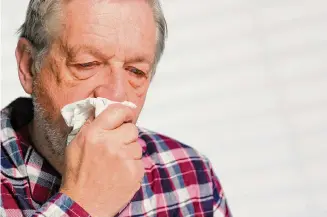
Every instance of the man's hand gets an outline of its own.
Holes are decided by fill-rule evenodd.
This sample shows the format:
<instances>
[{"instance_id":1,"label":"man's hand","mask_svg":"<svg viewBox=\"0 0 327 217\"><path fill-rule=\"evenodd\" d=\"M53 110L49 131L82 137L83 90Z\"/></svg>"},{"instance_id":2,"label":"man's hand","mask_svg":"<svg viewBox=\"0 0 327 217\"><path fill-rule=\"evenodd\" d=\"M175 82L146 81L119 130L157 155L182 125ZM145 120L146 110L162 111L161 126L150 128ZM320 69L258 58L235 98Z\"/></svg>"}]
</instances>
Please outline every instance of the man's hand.
<instances>
[{"instance_id":1,"label":"man's hand","mask_svg":"<svg viewBox=\"0 0 327 217\"><path fill-rule=\"evenodd\" d=\"M142 179L144 175L144 168L141 160L142 154L142 147L137 143L138 133L136 126L131 123L134 114L131 108L118 104L111 105L92 122L88 121L82 128L78 134L67 147L65 155L65 169L63 176L62 185L60 191L69 196L86 210L90 215L102 217L109 216L113 216L121 210L128 203L139 188Z\"/></svg>"}]
</instances>

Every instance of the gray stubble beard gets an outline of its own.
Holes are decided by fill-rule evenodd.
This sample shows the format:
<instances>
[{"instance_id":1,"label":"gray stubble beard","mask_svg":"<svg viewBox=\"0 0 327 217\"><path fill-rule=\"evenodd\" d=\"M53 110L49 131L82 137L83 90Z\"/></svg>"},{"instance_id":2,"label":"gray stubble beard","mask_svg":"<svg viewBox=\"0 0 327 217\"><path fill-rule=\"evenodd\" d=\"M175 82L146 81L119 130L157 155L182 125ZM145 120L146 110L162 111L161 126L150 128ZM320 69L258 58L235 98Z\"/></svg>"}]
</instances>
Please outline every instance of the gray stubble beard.
<instances>
[{"instance_id":1,"label":"gray stubble beard","mask_svg":"<svg viewBox=\"0 0 327 217\"><path fill-rule=\"evenodd\" d=\"M51 122L53 122L49 116L47 115L48 113L42 106L42 105L38 103L38 101L37 97L33 94L32 97L34 109L34 117L36 126L37 134L43 134L46 141L46 144L39 144L37 145L41 147L37 147L40 151L44 153L48 153L52 155L51 158L54 158L54 160L58 160L62 161L64 159L64 155L66 146L67 136L68 138L68 133L63 133L58 126L54 123Z\"/></svg>"}]
</instances>

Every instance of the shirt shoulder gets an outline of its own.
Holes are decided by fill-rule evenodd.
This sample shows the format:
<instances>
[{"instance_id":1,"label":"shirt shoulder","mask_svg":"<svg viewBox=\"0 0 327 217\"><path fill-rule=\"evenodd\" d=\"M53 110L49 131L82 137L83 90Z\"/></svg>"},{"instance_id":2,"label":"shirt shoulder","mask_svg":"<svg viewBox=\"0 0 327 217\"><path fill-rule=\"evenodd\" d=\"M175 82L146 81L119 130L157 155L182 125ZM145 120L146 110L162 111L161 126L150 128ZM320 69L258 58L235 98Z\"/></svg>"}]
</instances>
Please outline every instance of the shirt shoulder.
<instances>
[{"instance_id":1,"label":"shirt shoulder","mask_svg":"<svg viewBox=\"0 0 327 217\"><path fill-rule=\"evenodd\" d=\"M145 189L142 196L145 201L150 200L152 203L157 205L157 212L165 216L219 216L230 217L226 214L228 209L221 186L217 177L215 174L209 161L206 157L193 148L180 142L177 140L161 134L141 128L139 131L139 136L145 143L146 149L143 161L145 168L145 177L142 185ZM160 211L162 207L166 207L164 212Z\"/></svg>"},{"instance_id":2,"label":"shirt shoulder","mask_svg":"<svg viewBox=\"0 0 327 217\"><path fill-rule=\"evenodd\" d=\"M191 162L194 170L205 170L209 172L211 165L209 161L206 156L202 154L190 146L183 143L177 140L162 134L151 131L143 128L139 128L139 134L141 139L145 141L146 145L146 154L152 158L155 162L155 163L168 166L172 164L187 164L187 162Z\"/></svg>"}]
</instances>

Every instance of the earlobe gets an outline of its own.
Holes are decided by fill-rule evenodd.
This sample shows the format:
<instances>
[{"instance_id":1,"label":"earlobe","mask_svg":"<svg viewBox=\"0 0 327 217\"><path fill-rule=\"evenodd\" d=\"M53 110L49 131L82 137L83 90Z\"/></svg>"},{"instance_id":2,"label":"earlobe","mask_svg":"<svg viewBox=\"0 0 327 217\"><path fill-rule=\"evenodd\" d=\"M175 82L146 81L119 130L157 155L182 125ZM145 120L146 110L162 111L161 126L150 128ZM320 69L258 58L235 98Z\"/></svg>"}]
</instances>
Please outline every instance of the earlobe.
<instances>
[{"instance_id":1,"label":"earlobe","mask_svg":"<svg viewBox=\"0 0 327 217\"><path fill-rule=\"evenodd\" d=\"M17 44L16 50L15 53L18 69L18 73L21 85L27 94L32 94L33 80L33 76L34 76L32 71L31 68L33 61L32 55L31 50L32 52L32 46L30 42L26 39L24 38L20 38Z\"/></svg>"}]
</instances>

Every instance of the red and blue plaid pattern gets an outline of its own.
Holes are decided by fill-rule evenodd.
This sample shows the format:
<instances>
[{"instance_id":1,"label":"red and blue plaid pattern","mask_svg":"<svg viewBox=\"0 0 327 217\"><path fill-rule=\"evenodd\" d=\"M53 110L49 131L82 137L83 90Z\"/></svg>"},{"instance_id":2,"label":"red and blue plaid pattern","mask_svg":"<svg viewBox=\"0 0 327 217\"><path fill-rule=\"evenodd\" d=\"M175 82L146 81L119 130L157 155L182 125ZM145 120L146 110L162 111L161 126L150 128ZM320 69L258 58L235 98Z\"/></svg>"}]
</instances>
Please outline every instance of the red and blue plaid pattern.
<instances>
[{"instance_id":1,"label":"red and blue plaid pattern","mask_svg":"<svg viewBox=\"0 0 327 217\"><path fill-rule=\"evenodd\" d=\"M222 188L208 160L193 149L177 141L162 135L139 128L139 137L144 141L143 148L143 160L145 168L145 175L140 189L126 206L117 216L144 216L151 217L156 216L160 217L175 216L212 216L231 217ZM79 217L90 216L87 212L69 197L58 192L61 180L61 176L54 169L31 145L26 125L33 117L33 109L31 99L21 98L16 100L1 112L1 182L0 215L4 217L35 216L62 216Z\"/></svg>"}]
</instances>

